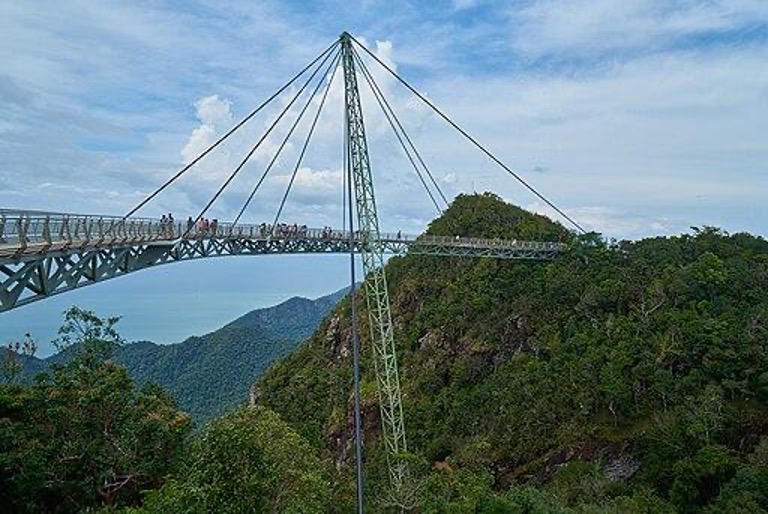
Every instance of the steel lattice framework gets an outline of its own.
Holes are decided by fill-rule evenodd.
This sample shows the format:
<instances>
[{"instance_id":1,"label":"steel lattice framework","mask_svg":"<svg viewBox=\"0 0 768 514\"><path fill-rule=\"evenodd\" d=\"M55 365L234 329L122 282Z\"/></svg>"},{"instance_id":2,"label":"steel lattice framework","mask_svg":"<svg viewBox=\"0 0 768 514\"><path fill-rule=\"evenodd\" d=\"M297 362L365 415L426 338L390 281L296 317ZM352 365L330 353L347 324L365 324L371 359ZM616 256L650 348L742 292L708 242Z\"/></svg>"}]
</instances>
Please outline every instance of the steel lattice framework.
<instances>
[{"instance_id":1,"label":"steel lattice framework","mask_svg":"<svg viewBox=\"0 0 768 514\"><path fill-rule=\"evenodd\" d=\"M348 156L354 187L362 262L366 279L364 283L375 372L377 378L383 437L387 452L391 480L394 489L399 490L405 481L407 472L405 462L399 457L408 451L403 415L399 376L385 270L384 246L381 237L362 110L356 74L354 57L350 35L345 32L341 37L343 67L344 71Z\"/></svg>"}]
</instances>

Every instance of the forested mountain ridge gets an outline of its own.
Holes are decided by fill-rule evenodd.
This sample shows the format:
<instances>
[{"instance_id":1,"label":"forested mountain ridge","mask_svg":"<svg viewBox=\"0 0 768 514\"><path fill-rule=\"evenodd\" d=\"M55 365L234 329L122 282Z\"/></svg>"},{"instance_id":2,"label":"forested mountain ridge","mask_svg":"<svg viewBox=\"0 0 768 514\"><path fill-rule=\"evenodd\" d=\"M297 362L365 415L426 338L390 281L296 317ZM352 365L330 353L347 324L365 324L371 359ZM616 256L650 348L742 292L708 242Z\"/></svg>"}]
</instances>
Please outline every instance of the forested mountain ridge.
<instances>
[{"instance_id":1,"label":"forested mountain ridge","mask_svg":"<svg viewBox=\"0 0 768 514\"><path fill-rule=\"evenodd\" d=\"M575 239L570 251L552 263L408 256L392 259L387 266L409 442L422 510L433 512L768 512L768 241L745 234L728 235L711 228L694 229L691 235L607 244L592 235ZM353 501L349 304L345 299L304 346L274 366L257 383L257 401L273 410L340 468L335 477L335 505L345 512ZM573 239L563 227L487 195L460 196L428 230L434 234L564 241ZM366 485L372 499L385 485L384 456L378 442L378 409L365 316L362 312L364 425L366 429Z\"/></svg>"},{"instance_id":2,"label":"forested mountain ridge","mask_svg":"<svg viewBox=\"0 0 768 514\"><path fill-rule=\"evenodd\" d=\"M115 348L112 358L118 364L124 367L138 384L154 383L163 386L175 400L181 409L191 414L194 421L199 425L226 411L244 403L248 397L248 390L254 377L264 372L272 362L290 353L310 335L347 291L343 290L314 300L298 297L292 298L275 306L254 310L208 334L191 337L180 343L165 345L144 341L127 344ZM68 362L78 353L76 348L69 349L46 359L34 359L26 363L24 372L28 379L49 368L51 364Z\"/></svg>"},{"instance_id":3,"label":"forested mountain ridge","mask_svg":"<svg viewBox=\"0 0 768 514\"><path fill-rule=\"evenodd\" d=\"M255 311L210 334L168 348L148 343L126 344L117 327L120 317L100 318L96 313L75 307L66 310L56 345L63 350L52 359L27 361L35 349L31 337L5 350L0 383L0 512L37 513L103 512L185 514L272 512L325 513L331 496L327 472L315 449L269 409L244 407L251 375L300 343L345 291L313 301L296 297L275 307ZM193 420L158 383L166 380L176 396L191 406L185 410L198 414L198 430L193 432ZM214 410L229 411L205 424L200 418ZM38 372L34 379L22 380L23 365Z\"/></svg>"}]
</instances>

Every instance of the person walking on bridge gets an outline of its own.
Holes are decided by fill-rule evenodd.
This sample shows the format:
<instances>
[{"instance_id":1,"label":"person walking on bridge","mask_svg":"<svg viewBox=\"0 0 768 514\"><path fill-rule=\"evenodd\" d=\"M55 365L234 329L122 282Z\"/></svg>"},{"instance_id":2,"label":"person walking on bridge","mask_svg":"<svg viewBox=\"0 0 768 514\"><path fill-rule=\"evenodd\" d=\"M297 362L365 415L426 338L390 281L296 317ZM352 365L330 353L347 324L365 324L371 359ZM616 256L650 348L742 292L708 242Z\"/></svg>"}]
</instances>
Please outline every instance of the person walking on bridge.
<instances>
[{"instance_id":1,"label":"person walking on bridge","mask_svg":"<svg viewBox=\"0 0 768 514\"><path fill-rule=\"evenodd\" d=\"M161 236L165 236L167 229L168 220L165 214L163 214L160 220L159 233Z\"/></svg>"}]
</instances>

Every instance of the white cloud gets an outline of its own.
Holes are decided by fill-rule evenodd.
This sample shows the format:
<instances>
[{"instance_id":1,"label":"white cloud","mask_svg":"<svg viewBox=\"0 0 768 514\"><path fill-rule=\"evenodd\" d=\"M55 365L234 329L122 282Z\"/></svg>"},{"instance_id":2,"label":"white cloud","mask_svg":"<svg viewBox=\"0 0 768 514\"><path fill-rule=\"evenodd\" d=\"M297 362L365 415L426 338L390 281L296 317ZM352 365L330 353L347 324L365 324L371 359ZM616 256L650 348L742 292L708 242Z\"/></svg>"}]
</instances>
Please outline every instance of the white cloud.
<instances>
[{"instance_id":1,"label":"white cloud","mask_svg":"<svg viewBox=\"0 0 768 514\"><path fill-rule=\"evenodd\" d=\"M221 100L218 95L213 95L204 97L195 102L195 106L198 118L203 124L215 126L231 125L233 118L231 110L231 102L227 100Z\"/></svg>"},{"instance_id":2,"label":"white cloud","mask_svg":"<svg viewBox=\"0 0 768 514\"><path fill-rule=\"evenodd\" d=\"M455 10L462 10L472 8L478 5L479 0L454 0L453 4Z\"/></svg>"},{"instance_id":3,"label":"white cloud","mask_svg":"<svg viewBox=\"0 0 768 514\"><path fill-rule=\"evenodd\" d=\"M768 132L768 69L761 65L766 54L763 46L746 46L713 50L689 50L642 56L595 72L565 75L536 75L513 79L487 79L481 83L470 76L442 82L433 97L451 116L569 213L587 205L652 213L661 218L689 218L694 225L703 221L733 230L765 231L753 216L741 216L739 212L758 212L761 193L768 185L765 167L768 151L763 135ZM525 206L531 196L509 176L489 163L458 137L438 136L433 123L428 127L436 153L456 173L460 190L495 189ZM598 227L611 236L628 236L626 223ZM537 166L547 168L548 173L525 173ZM655 233L650 222L644 234Z\"/></svg>"},{"instance_id":4,"label":"white cloud","mask_svg":"<svg viewBox=\"0 0 768 514\"><path fill-rule=\"evenodd\" d=\"M300 167L297 171L292 187L294 190L320 195L324 195L331 192L340 190L342 181L342 169L331 170L323 169L314 169L307 167ZM290 181L291 175L277 175L274 180L279 184L287 186Z\"/></svg>"},{"instance_id":5,"label":"white cloud","mask_svg":"<svg viewBox=\"0 0 768 514\"><path fill-rule=\"evenodd\" d=\"M231 103L227 100L221 100L217 94L198 99L195 103L196 115L201 124L194 128L181 152L183 163L187 164L196 158L216 141L233 123L233 116L231 110Z\"/></svg>"},{"instance_id":6,"label":"white cloud","mask_svg":"<svg viewBox=\"0 0 768 514\"><path fill-rule=\"evenodd\" d=\"M509 11L513 47L524 54L536 56L544 54L563 55L596 55L619 49L654 49L688 36L739 29L743 26L768 21L768 3L761 0L717 0L704 2L692 1L637 0L538 0L528 3L515 4Z\"/></svg>"},{"instance_id":7,"label":"white cloud","mask_svg":"<svg viewBox=\"0 0 768 514\"><path fill-rule=\"evenodd\" d=\"M182 158L184 163L187 164L203 152L207 148L215 142L217 135L215 128L211 125L204 124L195 128L190 135L189 140L181 151Z\"/></svg>"},{"instance_id":8,"label":"white cloud","mask_svg":"<svg viewBox=\"0 0 768 514\"><path fill-rule=\"evenodd\" d=\"M600 206L583 206L569 210L569 215L577 220L585 230L602 233L605 237L611 237L619 235L624 238L641 238L651 233L657 235L672 235L686 230L691 224L681 219L657 218L625 209ZM525 208L533 212L545 215L553 219L558 219L559 215L550 207L540 202L529 203Z\"/></svg>"}]
</instances>

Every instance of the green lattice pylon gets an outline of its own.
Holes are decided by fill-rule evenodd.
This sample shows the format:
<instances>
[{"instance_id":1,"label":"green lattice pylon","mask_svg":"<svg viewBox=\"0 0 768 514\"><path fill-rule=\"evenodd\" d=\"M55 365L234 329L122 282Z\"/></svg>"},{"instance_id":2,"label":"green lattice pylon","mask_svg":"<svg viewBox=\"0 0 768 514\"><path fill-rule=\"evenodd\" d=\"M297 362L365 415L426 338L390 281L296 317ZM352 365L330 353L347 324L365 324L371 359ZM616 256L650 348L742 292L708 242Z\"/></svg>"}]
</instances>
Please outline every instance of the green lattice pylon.
<instances>
[{"instance_id":1,"label":"green lattice pylon","mask_svg":"<svg viewBox=\"0 0 768 514\"><path fill-rule=\"evenodd\" d=\"M391 481L394 489L399 491L406 480L407 466L401 457L407 450L399 377L384 264L384 248L380 240L379 224L362 111L350 35L346 32L341 35L342 56L345 84L345 100L349 161L353 180L360 241L360 250L365 276L364 288L365 292L381 414L383 437L386 448Z\"/></svg>"}]
</instances>

